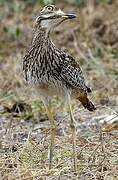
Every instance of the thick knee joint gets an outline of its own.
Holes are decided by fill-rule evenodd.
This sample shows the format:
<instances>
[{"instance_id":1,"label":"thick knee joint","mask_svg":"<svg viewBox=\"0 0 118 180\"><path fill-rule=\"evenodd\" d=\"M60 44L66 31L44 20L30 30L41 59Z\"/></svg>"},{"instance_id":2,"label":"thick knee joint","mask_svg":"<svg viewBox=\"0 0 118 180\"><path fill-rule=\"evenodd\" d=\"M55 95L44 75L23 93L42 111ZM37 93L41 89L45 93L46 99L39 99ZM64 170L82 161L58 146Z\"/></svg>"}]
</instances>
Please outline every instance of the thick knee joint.
<instances>
[{"instance_id":1,"label":"thick knee joint","mask_svg":"<svg viewBox=\"0 0 118 180\"><path fill-rule=\"evenodd\" d=\"M56 130L56 125L55 124L51 124L51 130L54 131Z\"/></svg>"},{"instance_id":2,"label":"thick knee joint","mask_svg":"<svg viewBox=\"0 0 118 180\"><path fill-rule=\"evenodd\" d=\"M70 123L70 128L74 130L75 128L75 124L74 123Z\"/></svg>"}]
</instances>

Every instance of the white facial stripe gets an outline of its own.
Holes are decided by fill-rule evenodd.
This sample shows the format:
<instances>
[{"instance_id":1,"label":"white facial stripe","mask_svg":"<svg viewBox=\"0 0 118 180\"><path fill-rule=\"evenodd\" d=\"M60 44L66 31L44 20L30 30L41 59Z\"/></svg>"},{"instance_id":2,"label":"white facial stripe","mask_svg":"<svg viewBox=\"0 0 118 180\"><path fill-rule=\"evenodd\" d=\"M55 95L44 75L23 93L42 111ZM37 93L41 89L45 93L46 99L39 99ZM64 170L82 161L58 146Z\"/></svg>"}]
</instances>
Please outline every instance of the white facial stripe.
<instances>
[{"instance_id":1,"label":"white facial stripe","mask_svg":"<svg viewBox=\"0 0 118 180\"><path fill-rule=\"evenodd\" d=\"M42 17L43 18L45 19L46 17L46 19L54 16L55 14L56 13L52 13L48 14L43 14Z\"/></svg>"},{"instance_id":2,"label":"white facial stripe","mask_svg":"<svg viewBox=\"0 0 118 180\"><path fill-rule=\"evenodd\" d=\"M61 23L63 19L62 18L58 18L59 17L66 15L65 14L60 8L59 10L55 12L50 14L51 15L47 14L43 14L42 16L41 25L42 28L46 28L48 33L50 31L55 27L55 26L60 24ZM55 17L53 20L54 15ZM57 15L57 18L56 17Z\"/></svg>"},{"instance_id":3,"label":"white facial stripe","mask_svg":"<svg viewBox=\"0 0 118 180\"><path fill-rule=\"evenodd\" d=\"M57 12L56 10L56 14L59 15L65 15L65 14L60 8Z\"/></svg>"}]
</instances>

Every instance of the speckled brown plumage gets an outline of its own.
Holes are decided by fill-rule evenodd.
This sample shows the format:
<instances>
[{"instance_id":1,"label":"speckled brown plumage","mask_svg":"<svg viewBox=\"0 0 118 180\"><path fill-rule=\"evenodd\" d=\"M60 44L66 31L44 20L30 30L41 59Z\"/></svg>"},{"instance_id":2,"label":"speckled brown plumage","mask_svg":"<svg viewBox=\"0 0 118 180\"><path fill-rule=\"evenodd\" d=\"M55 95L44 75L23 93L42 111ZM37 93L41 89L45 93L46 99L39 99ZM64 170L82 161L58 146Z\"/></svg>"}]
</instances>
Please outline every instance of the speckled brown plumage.
<instances>
[{"instance_id":1,"label":"speckled brown plumage","mask_svg":"<svg viewBox=\"0 0 118 180\"><path fill-rule=\"evenodd\" d=\"M31 45L25 55L23 59L23 70L25 77L26 81L39 87L39 93L43 94L47 96L57 95L64 96L67 89L71 92L72 99L73 98L77 98L82 102L81 98L79 98L82 91L84 96L84 99L85 103L82 103L84 107L88 109L89 110L95 110L95 108L89 100L88 102L87 96L87 92L91 92L90 88L86 86L84 77L81 69L77 61L72 57L56 47L52 42L50 38L50 36L46 36L46 30L42 28L41 28L40 24L36 24L35 27L34 36Z\"/></svg>"},{"instance_id":2,"label":"speckled brown plumage","mask_svg":"<svg viewBox=\"0 0 118 180\"><path fill-rule=\"evenodd\" d=\"M34 29L34 33L32 41L30 46L25 55L23 59L23 70L26 81L34 86L34 88L38 91L41 96L45 106L47 114L49 118L51 127L51 138L49 154L49 168L52 168L52 162L54 146L54 141L56 132L55 131L55 123L50 107L50 100L52 96L56 95L60 97L64 97L67 103L69 109L70 119L70 126L72 130L73 155L74 165L74 169L77 174L78 172L77 167L76 146L76 134L75 127L74 123L75 121L71 105L71 98L75 98L79 100L85 108L86 108L90 111L94 111L95 107L92 103L87 97L87 93L91 92L90 88L86 86L84 77L81 69L77 61L72 57L66 53L56 47L53 43L50 37L50 32L57 26L67 19L71 19L75 18L75 14L67 14L60 10L56 10L54 5L49 5L44 7L40 14L36 19Z\"/></svg>"}]
</instances>

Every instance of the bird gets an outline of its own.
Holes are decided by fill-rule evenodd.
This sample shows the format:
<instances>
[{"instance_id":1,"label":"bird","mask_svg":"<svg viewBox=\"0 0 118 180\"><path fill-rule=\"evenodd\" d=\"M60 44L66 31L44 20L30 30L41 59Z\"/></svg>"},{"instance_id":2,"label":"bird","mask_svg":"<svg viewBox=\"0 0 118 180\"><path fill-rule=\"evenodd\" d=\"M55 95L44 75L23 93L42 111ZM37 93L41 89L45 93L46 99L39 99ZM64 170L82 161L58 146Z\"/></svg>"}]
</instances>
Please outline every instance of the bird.
<instances>
[{"instance_id":1,"label":"bird","mask_svg":"<svg viewBox=\"0 0 118 180\"><path fill-rule=\"evenodd\" d=\"M65 102L68 107L68 109L70 116L70 127L72 131L72 137L73 157L73 161L74 169L77 173L78 164L77 166L76 140L76 136L75 121L71 100L75 99L79 100L84 107L90 111L94 111L97 109L87 96L91 91L91 90L86 84L84 76L79 64L77 60L75 60L72 56L55 46L50 35L54 30L57 26L61 24L67 20L73 20L77 15L70 13L66 13L60 9L59 9L53 5L48 5L42 8L42 9L36 17L34 21L33 35L30 46L27 48L26 52L23 57L23 71L24 77L27 82L32 85L34 89L39 93L39 95L43 102L46 110L47 115L50 121L51 136L49 150L49 169L51 169L53 164L53 157L55 140L56 126L52 111L51 101L54 96L58 96L62 98Z\"/></svg>"}]
</instances>

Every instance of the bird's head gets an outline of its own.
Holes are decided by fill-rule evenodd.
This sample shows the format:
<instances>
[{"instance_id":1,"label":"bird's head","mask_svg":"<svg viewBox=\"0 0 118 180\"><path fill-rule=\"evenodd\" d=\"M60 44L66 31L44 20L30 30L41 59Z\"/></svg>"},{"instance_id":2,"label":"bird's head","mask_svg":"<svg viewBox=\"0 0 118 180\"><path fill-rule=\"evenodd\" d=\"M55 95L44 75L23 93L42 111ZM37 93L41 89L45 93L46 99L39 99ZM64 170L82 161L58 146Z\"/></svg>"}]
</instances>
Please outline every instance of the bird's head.
<instances>
[{"instance_id":1,"label":"bird's head","mask_svg":"<svg viewBox=\"0 0 118 180\"><path fill-rule=\"evenodd\" d=\"M47 32L49 32L59 25L59 24L68 19L72 19L76 17L76 15L74 14L65 13L60 9L55 9L57 8L53 5L48 5L46 6L41 10L40 14L36 19L36 24L40 25L38 26L45 29L46 29Z\"/></svg>"}]
</instances>

